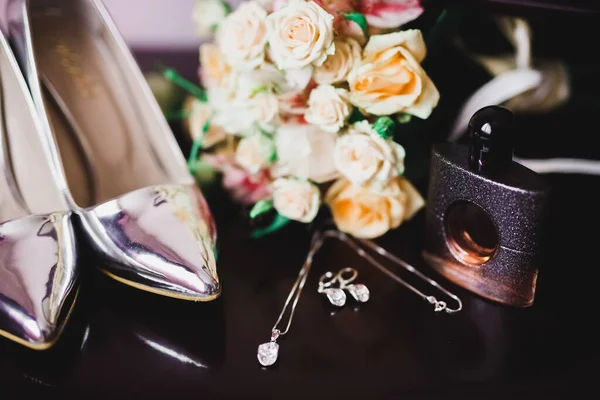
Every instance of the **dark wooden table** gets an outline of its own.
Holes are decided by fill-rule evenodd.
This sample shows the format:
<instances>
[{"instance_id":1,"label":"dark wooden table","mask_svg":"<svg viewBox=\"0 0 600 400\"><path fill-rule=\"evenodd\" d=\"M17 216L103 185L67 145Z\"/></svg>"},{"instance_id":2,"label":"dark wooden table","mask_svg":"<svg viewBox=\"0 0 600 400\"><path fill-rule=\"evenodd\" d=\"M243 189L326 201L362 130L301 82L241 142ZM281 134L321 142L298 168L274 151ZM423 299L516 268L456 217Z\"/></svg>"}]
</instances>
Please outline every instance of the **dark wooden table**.
<instances>
[{"instance_id":1,"label":"dark wooden table","mask_svg":"<svg viewBox=\"0 0 600 400\"><path fill-rule=\"evenodd\" d=\"M213 303L195 304L159 298L116 284L94 271L92 258L83 264L85 271L81 298L62 340L48 353L34 353L4 341L0 341L0 391L2 399L22 399L34 394L48 398L80 399L101 398L202 398L240 397L275 398L319 396L346 398L545 398L579 398L578 394L596 387L598 364L598 262L597 258L599 215L597 210L598 178L553 178L554 188L548 260L540 275L537 300L530 309L512 309L488 302L448 284L464 299L464 311L455 315L437 315L428 304L364 263L332 241L317 258L289 336L281 342L280 363L270 370L263 370L256 361L256 345L268 339L270 329L295 278L307 248L309 235L303 228L291 227L279 235L257 241L246 238L248 231L242 216L224 201L212 202L218 221L220 237L219 269L224 287L223 297ZM348 307L335 312L316 291L316 280L323 271L351 265L357 267L373 295L370 302L359 308ZM420 260L422 215L379 242L438 279Z\"/></svg>"}]
</instances>

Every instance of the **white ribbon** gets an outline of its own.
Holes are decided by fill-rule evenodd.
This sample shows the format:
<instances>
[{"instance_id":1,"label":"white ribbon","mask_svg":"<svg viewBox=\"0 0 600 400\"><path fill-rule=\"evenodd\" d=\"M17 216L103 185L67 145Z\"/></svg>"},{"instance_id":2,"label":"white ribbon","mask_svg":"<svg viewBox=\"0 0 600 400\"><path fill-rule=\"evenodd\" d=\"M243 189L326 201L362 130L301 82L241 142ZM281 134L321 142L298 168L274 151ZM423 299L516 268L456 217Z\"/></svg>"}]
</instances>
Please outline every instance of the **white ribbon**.
<instances>
[{"instance_id":1,"label":"white ribbon","mask_svg":"<svg viewBox=\"0 0 600 400\"><path fill-rule=\"evenodd\" d=\"M473 59L482 65L495 77L472 94L462 107L448 138L450 142L455 142L466 132L470 118L478 110L486 106L502 104L513 112L547 112L563 104L570 97L570 91L568 75L565 65L559 61L551 61L539 62L536 69L532 68L531 43L531 31L527 22L519 18L499 18L497 21L500 29L515 48L514 56L498 57L488 57L472 55ZM514 159L537 173L564 173L600 175L600 161L565 158L555 158L551 159Z\"/></svg>"}]
</instances>

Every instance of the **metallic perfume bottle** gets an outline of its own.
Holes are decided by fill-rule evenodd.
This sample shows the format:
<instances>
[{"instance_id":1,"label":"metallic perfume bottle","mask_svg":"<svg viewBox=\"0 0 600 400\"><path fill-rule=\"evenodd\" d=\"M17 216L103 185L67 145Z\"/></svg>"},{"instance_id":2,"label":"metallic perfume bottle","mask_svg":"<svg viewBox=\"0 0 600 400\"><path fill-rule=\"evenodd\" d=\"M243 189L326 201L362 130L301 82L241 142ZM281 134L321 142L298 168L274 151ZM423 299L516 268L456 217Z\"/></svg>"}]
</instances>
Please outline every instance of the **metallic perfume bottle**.
<instances>
[{"instance_id":1,"label":"metallic perfume bottle","mask_svg":"<svg viewBox=\"0 0 600 400\"><path fill-rule=\"evenodd\" d=\"M485 298L508 305L522 307L530 306L534 299L538 270L541 260L541 248L540 243L543 231L543 223L549 188L542 177L513 160L513 138L515 131L514 117L509 110L497 106L490 106L479 110L472 118L469 124L470 145L466 146L454 144L439 144L434 146L431 164L427 211L425 259L440 273L455 283Z\"/></svg>"}]
</instances>

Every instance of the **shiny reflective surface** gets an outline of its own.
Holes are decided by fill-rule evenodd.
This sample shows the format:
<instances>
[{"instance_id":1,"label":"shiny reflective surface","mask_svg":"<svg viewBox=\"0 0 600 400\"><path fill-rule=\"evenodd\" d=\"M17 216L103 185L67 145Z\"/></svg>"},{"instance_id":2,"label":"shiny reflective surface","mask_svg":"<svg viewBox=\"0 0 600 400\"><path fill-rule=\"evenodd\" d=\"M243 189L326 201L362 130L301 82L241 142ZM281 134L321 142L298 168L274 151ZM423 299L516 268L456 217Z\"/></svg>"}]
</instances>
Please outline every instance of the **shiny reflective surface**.
<instances>
[{"instance_id":1,"label":"shiny reflective surface","mask_svg":"<svg viewBox=\"0 0 600 400\"><path fill-rule=\"evenodd\" d=\"M3 399L22 398L23 393L36 392L47 396L60 395L62 399L101 398L162 398L189 399L191 393L202 393L205 399L240 397L278 398L322 396L350 398L430 399L451 398L483 399L566 398L579 388L592 387L600 352L594 343L600 333L596 323L594 298L600 271L589 264L589 254L577 252L580 246L590 248L597 239L585 233L583 229L600 223L597 212L583 217L596 201L591 195L582 200L582 208L568 215L563 212L571 200L573 190L592 187L599 179L581 179L566 185L553 206L550 250L551 260L540 277L537 301L530 309L515 309L493 304L441 280L465 302L463 311L452 316L432 313L429 305L374 269L368 267L342 245L332 242L319 253L296 312L294 327L281 350L282 363L264 371L256 361L256 347L265 340L305 257L310 235L300 226L291 226L280 234L257 241L248 239L247 223L236 208L227 207L225 198L210 199L220 231L219 250L220 277L226 289L218 300L206 303L183 302L133 290L96 271L97 258L88 254L84 261L82 296L50 362L43 371L37 358L24 358L27 349L9 349L9 341L0 341L0 377ZM320 274L349 265L359 270L361 281L372 290L370 302L338 310L316 291ZM420 259L425 216L419 215L415 220L377 242L432 276L442 280Z\"/></svg>"},{"instance_id":2,"label":"shiny reflective surface","mask_svg":"<svg viewBox=\"0 0 600 400\"><path fill-rule=\"evenodd\" d=\"M79 215L87 238L104 262L97 266L113 279L135 288L169 297L194 301L212 301L221 294L215 259L216 231L210 211L187 169L185 160L165 120L131 54L100 0L49 0L42 2L26 0L10 0L8 4L8 15L11 43L19 58L26 77L54 159L53 168L60 172L59 184L71 209ZM161 170L160 178L136 185L150 175L149 168L137 168L138 175L127 169L127 163L119 164L119 169L124 168L123 176L128 176L126 188L106 197L112 200L85 209L72 198L71 191L81 187L69 187L65 179L56 143L51 136L59 137L41 90L44 64L32 34L36 25L31 18L36 12L56 15L64 12L66 17L79 18L92 26L87 33L95 39L86 45L93 47L98 46L111 55L111 68L115 68L127 83L126 91L133 99L139 114L127 116L141 119L144 136L134 138L148 145L142 153L157 156L144 166ZM147 186L164 180L168 184ZM105 151L112 152L116 149L106 145ZM93 176L86 176L86 183L93 181ZM73 161L65 159L65 169ZM135 154L129 154L126 158L135 159ZM107 176L109 181L115 180L114 176ZM106 97L107 101L112 102L114 98ZM124 130L123 135L133 135ZM93 166L102 169L102 164ZM65 103L67 110L71 104Z\"/></svg>"},{"instance_id":3,"label":"shiny reflective surface","mask_svg":"<svg viewBox=\"0 0 600 400\"><path fill-rule=\"evenodd\" d=\"M69 214L55 213L47 216L29 216L10 221L0 225L0 334L23 345L39 350L48 348L56 342L68 318L77 293L76 284L78 275L76 269L77 249Z\"/></svg>"},{"instance_id":4,"label":"shiny reflective surface","mask_svg":"<svg viewBox=\"0 0 600 400\"><path fill-rule=\"evenodd\" d=\"M106 264L99 266L113 278L140 289L186 300L205 301L213 300L220 295L221 289L216 269L215 253L216 233L214 222L205 201L197 188L193 186L164 185L142 189L82 212L82 220L87 234L96 250L106 258Z\"/></svg>"}]
</instances>

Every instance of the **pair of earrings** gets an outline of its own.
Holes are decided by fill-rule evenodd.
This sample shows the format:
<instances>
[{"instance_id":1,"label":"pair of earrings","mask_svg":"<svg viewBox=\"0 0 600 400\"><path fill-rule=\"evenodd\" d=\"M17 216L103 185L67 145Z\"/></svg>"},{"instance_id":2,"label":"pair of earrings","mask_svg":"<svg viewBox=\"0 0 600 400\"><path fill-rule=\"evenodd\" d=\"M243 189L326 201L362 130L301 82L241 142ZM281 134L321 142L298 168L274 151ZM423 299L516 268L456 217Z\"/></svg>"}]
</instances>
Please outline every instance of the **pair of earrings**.
<instances>
[{"instance_id":1,"label":"pair of earrings","mask_svg":"<svg viewBox=\"0 0 600 400\"><path fill-rule=\"evenodd\" d=\"M330 303L338 307L344 306L347 298L345 290L349 292L350 294L357 302L364 303L368 301L370 296L369 289L363 284L352 284L358 276L358 271L353 268L344 268L335 275L329 271L322 275L319 280L318 292L326 295ZM331 287L336 284L340 285L337 287Z\"/></svg>"}]
</instances>

